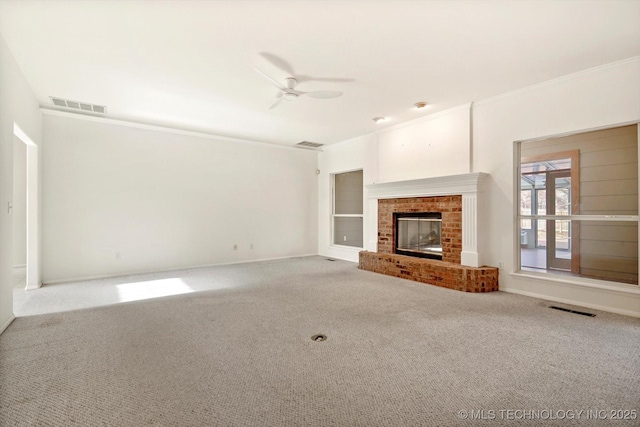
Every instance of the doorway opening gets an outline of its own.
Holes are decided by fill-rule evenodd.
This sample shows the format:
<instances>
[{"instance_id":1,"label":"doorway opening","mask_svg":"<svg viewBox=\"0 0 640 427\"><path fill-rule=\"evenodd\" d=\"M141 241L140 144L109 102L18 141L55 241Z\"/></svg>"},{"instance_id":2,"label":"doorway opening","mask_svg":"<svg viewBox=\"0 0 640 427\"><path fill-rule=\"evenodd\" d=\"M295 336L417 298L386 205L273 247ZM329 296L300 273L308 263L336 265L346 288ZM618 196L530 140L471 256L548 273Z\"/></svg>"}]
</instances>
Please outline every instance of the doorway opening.
<instances>
[{"instance_id":1,"label":"doorway opening","mask_svg":"<svg viewBox=\"0 0 640 427\"><path fill-rule=\"evenodd\" d=\"M34 289L40 287L39 230L39 152L38 147L33 140L14 122L14 151L13 164L14 174L13 199L8 208L11 212L13 217L13 246L14 286L18 285L26 289Z\"/></svg>"}]
</instances>

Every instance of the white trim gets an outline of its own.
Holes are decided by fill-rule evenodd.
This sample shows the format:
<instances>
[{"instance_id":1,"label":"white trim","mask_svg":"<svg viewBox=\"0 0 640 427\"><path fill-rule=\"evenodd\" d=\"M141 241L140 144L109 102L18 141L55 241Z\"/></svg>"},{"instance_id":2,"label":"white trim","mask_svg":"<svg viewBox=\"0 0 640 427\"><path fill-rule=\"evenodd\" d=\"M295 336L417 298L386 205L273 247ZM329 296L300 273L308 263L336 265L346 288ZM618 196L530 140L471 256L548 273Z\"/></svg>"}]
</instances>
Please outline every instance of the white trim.
<instances>
[{"instance_id":1,"label":"white trim","mask_svg":"<svg viewBox=\"0 0 640 427\"><path fill-rule=\"evenodd\" d=\"M526 143L541 141L560 138L592 132L603 130L606 130L635 125L640 125L640 118L635 120L613 124L604 125L586 129L574 130L542 136L519 140L514 141L515 144ZM520 157L518 156L517 160L520 164Z\"/></svg>"},{"instance_id":2,"label":"white trim","mask_svg":"<svg viewBox=\"0 0 640 427\"><path fill-rule=\"evenodd\" d=\"M62 279L48 280L42 283L44 285L93 280L120 277L135 275L159 273L175 271L179 271L220 266L261 262L316 256L319 254L315 253L313 254L306 254L278 257L266 258L229 262L208 264L169 268L168 269L138 270L102 275L75 277Z\"/></svg>"},{"instance_id":3,"label":"white trim","mask_svg":"<svg viewBox=\"0 0 640 427\"><path fill-rule=\"evenodd\" d=\"M621 309L611 306L606 306L598 304L589 303L561 298L554 297L547 294L543 294L525 291L519 289L509 288L505 288L501 286L500 291L531 297L538 299L557 302L570 305L584 307L607 312L633 317L640 318L640 312L629 310Z\"/></svg>"},{"instance_id":4,"label":"white trim","mask_svg":"<svg viewBox=\"0 0 640 427\"><path fill-rule=\"evenodd\" d=\"M393 131L404 128L409 126L413 126L439 118L443 116L451 114L458 111L462 109L466 110L470 108L472 103L466 103L444 110L436 112L432 114L407 121L404 121L397 124L386 127L385 128L373 131L373 133L377 135Z\"/></svg>"},{"instance_id":5,"label":"white trim","mask_svg":"<svg viewBox=\"0 0 640 427\"><path fill-rule=\"evenodd\" d=\"M15 319L16 317L12 314L7 320L0 328L0 334L2 334Z\"/></svg>"},{"instance_id":6,"label":"white trim","mask_svg":"<svg viewBox=\"0 0 640 427\"><path fill-rule=\"evenodd\" d=\"M13 136L26 145L26 198L27 230L26 275L27 287L36 288L40 286L41 266L41 207L40 203L41 189L41 156L39 146L22 130L18 124L13 122Z\"/></svg>"},{"instance_id":7,"label":"white trim","mask_svg":"<svg viewBox=\"0 0 640 427\"><path fill-rule=\"evenodd\" d=\"M364 250L364 248L362 247L357 247L345 245L342 245L334 243L329 245L329 248L332 248L342 250L346 250L346 251L358 253Z\"/></svg>"},{"instance_id":8,"label":"white trim","mask_svg":"<svg viewBox=\"0 0 640 427\"><path fill-rule=\"evenodd\" d=\"M42 282L37 282L34 284L29 284L29 283L25 286L24 290L28 291L30 290L34 290L39 288L42 286Z\"/></svg>"},{"instance_id":9,"label":"white trim","mask_svg":"<svg viewBox=\"0 0 640 427\"><path fill-rule=\"evenodd\" d=\"M480 211L478 207L478 194L482 192L481 184L489 175L485 173L471 173L465 174L383 183L366 185L370 204L377 199L390 199L416 197L451 196L462 195L462 240L461 265L473 267L479 267L482 260L478 250L478 228ZM378 229L376 224L369 233L366 243L377 239Z\"/></svg>"},{"instance_id":10,"label":"white trim","mask_svg":"<svg viewBox=\"0 0 640 427\"><path fill-rule=\"evenodd\" d=\"M640 287L636 285L605 281L601 280L570 276L562 276L551 273L537 273L531 272L520 271L510 273L511 276L522 278L558 283L584 289L586 287L617 294L634 295L640 296Z\"/></svg>"},{"instance_id":11,"label":"white trim","mask_svg":"<svg viewBox=\"0 0 640 427\"><path fill-rule=\"evenodd\" d=\"M351 262L358 263L359 258L359 254L363 249L354 247L333 245L329 245L325 251L319 253L319 255L324 257L346 261Z\"/></svg>"},{"instance_id":12,"label":"white trim","mask_svg":"<svg viewBox=\"0 0 640 427\"><path fill-rule=\"evenodd\" d=\"M28 146L37 147L37 143L36 145L31 138L20 128L18 124L14 122L13 127L13 134Z\"/></svg>"},{"instance_id":13,"label":"white trim","mask_svg":"<svg viewBox=\"0 0 640 427\"><path fill-rule=\"evenodd\" d=\"M415 197L424 197L450 195L457 195L477 193L480 185L485 178L490 175L484 173L473 173L469 174L464 174L420 179L371 184L364 186L368 191L368 197L371 199L385 199Z\"/></svg>"},{"instance_id":14,"label":"white trim","mask_svg":"<svg viewBox=\"0 0 640 427\"><path fill-rule=\"evenodd\" d=\"M520 220L524 219L539 220L565 220L588 221L597 221L601 222L605 221L614 222L637 222L640 218L638 215L581 215L521 215L516 219Z\"/></svg>"},{"instance_id":15,"label":"white trim","mask_svg":"<svg viewBox=\"0 0 640 427\"><path fill-rule=\"evenodd\" d=\"M285 149L299 149L300 147L288 145L284 145L262 141L221 135L190 129L174 127L157 123L141 121L118 116L106 116L102 114L82 112L66 108L53 106L41 103L40 108L41 113L45 115L56 116L109 124L136 128L174 134L237 143L266 147Z\"/></svg>"}]
</instances>

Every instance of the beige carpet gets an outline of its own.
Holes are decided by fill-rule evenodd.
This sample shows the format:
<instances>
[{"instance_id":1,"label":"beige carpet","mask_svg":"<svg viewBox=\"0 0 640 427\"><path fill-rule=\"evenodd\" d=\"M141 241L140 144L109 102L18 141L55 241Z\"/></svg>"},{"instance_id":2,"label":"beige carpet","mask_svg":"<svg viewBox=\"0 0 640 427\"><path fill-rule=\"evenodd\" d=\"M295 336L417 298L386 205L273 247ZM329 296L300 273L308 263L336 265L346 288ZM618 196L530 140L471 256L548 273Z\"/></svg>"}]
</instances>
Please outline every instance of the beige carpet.
<instances>
[{"instance_id":1,"label":"beige carpet","mask_svg":"<svg viewBox=\"0 0 640 427\"><path fill-rule=\"evenodd\" d=\"M357 270L356 264L313 257L184 271L165 277L179 277L186 285L207 282L227 284L221 289L91 309L18 318L0 337L0 426L139 426L150 425L175 426L406 426L505 425L640 425L638 419L613 423L598 419L603 412L583 412L579 420L548 420L584 411L640 410L640 320L598 312L594 318L549 309L544 301L502 293L467 294ZM313 342L310 336L320 333L328 335L326 342ZM464 415L486 418L475 422L461 419Z\"/></svg>"}]
</instances>

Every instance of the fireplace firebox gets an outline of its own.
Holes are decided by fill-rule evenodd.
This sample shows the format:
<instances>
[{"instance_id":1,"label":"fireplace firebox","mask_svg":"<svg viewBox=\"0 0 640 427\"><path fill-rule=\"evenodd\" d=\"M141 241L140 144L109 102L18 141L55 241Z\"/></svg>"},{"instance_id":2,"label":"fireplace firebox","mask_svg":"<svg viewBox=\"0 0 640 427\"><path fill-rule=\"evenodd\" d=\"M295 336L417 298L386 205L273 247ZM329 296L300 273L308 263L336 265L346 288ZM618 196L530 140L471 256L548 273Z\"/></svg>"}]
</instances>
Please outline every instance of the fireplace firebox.
<instances>
[{"instance_id":1,"label":"fireplace firebox","mask_svg":"<svg viewBox=\"0 0 640 427\"><path fill-rule=\"evenodd\" d=\"M442 214L437 212L414 212L410 213L393 213L394 219L396 240L395 251L398 254L417 257L442 260L442 234L441 230Z\"/></svg>"}]
</instances>

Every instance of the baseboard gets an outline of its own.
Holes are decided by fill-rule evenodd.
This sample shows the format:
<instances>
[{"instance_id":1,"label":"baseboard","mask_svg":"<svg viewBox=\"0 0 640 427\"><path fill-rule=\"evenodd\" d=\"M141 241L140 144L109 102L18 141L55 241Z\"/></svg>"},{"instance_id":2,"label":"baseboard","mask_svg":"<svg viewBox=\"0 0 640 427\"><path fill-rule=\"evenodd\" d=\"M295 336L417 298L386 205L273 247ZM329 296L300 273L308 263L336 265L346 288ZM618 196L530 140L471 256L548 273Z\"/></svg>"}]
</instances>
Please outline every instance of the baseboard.
<instances>
[{"instance_id":1,"label":"baseboard","mask_svg":"<svg viewBox=\"0 0 640 427\"><path fill-rule=\"evenodd\" d=\"M188 266L184 267L178 267L165 269L139 270L102 275L66 278L42 281L42 285L54 284L92 280L113 278L133 275L150 274L193 269L231 265L280 260L314 256L318 256L317 252L313 254L303 254L299 255L278 257L249 260L221 263Z\"/></svg>"},{"instance_id":2,"label":"baseboard","mask_svg":"<svg viewBox=\"0 0 640 427\"><path fill-rule=\"evenodd\" d=\"M12 314L10 318L8 318L6 322L0 327L0 334L2 334L13 321L14 319L15 321L15 316Z\"/></svg>"},{"instance_id":3,"label":"baseboard","mask_svg":"<svg viewBox=\"0 0 640 427\"><path fill-rule=\"evenodd\" d=\"M557 302L565 304L588 308L632 317L640 318L640 312L621 309L614 307L597 304L589 303L561 298L554 297L549 295L525 291L517 289L500 287L500 291L531 297L539 299Z\"/></svg>"}]
</instances>

